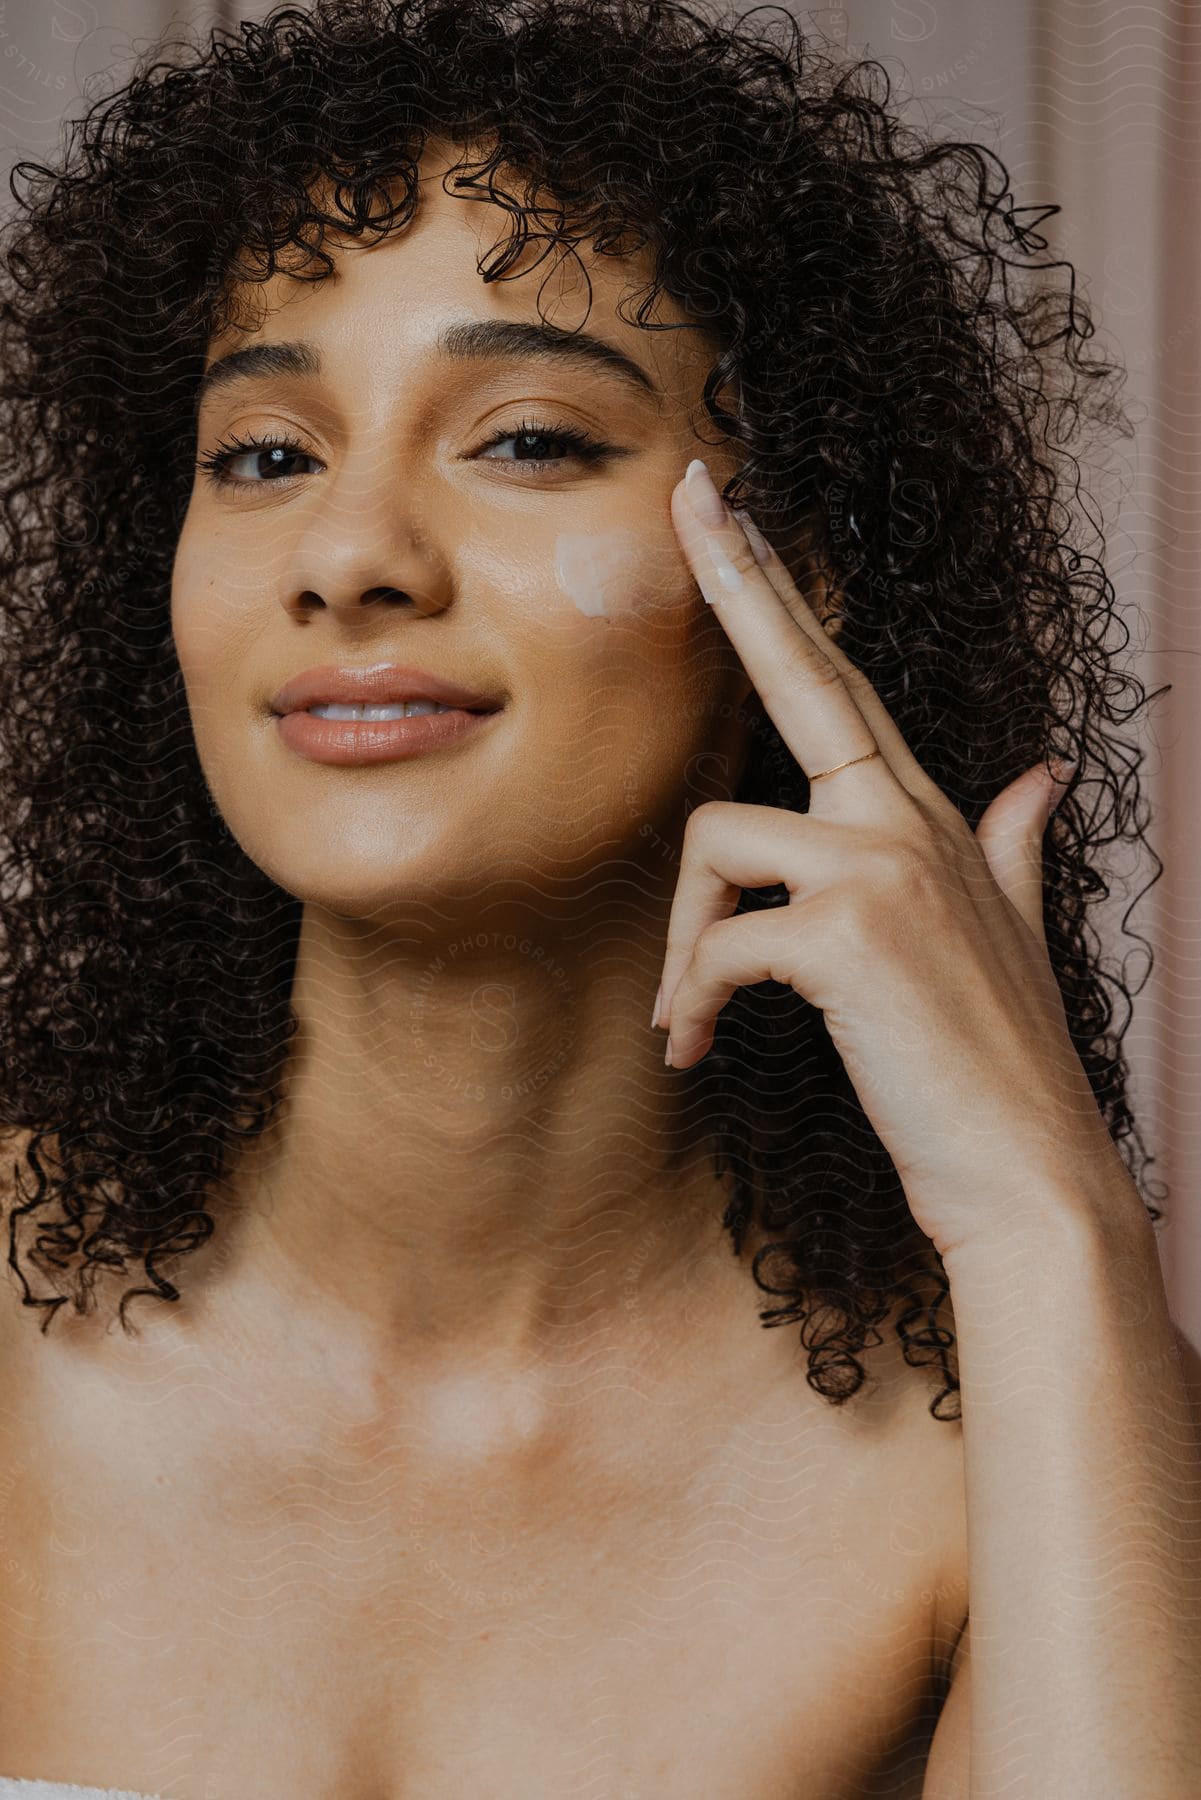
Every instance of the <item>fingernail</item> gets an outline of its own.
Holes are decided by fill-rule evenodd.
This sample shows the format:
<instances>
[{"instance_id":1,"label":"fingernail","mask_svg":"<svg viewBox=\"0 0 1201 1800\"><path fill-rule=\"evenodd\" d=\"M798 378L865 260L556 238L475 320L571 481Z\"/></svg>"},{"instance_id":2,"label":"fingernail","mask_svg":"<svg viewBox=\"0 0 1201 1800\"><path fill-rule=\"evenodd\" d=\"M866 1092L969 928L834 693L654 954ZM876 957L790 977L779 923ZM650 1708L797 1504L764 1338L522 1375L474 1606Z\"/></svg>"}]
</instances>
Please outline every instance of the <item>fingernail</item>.
<instances>
[{"instance_id":1,"label":"fingernail","mask_svg":"<svg viewBox=\"0 0 1201 1800\"><path fill-rule=\"evenodd\" d=\"M651 1024L652 1029L657 1028L659 1021L659 1015L663 994L663 985L661 980L656 994Z\"/></svg>"},{"instance_id":2,"label":"fingernail","mask_svg":"<svg viewBox=\"0 0 1201 1800\"><path fill-rule=\"evenodd\" d=\"M685 474L686 495L699 521L710 529L720 528L726 521L726 507L703 460L694 458L688 465Z\"/></svg>"},{"instance_id":3,"label":"fingernail","mask_svg":"<svg viewBox=\"0 0 1201 1800\"><path fill-rule=\"evenodd\" d=\"M669 1034L667 1041L664 1061L666 1066L672 1066L672 1042Z\"/></svg>"},{"instance_id":4,"label":"fingernail","mask_svg":"<svg viewBox=\"0 0 1201 1800\"><path fill-rule=\"evenodd\" d=\"M739 508L732 508L734 515L739 521L757 562L761 566L766 566L771 556L771 548L747 512Z\"/></svg>"}]
</instances>

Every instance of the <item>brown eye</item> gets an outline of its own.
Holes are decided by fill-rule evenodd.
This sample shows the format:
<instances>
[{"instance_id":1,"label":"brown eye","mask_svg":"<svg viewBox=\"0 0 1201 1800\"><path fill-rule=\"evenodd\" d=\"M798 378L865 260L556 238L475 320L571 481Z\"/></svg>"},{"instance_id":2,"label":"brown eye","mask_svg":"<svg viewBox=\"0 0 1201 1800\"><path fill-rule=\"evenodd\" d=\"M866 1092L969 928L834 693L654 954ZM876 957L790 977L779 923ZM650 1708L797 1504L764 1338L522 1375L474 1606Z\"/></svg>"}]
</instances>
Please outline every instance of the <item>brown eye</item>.
<instances>
[{"instance_id":1,"label":"brown eye","mask_svg":"<svg viewBox=\"0 0 1201 1800\"><path fill-rule=\"evenodd\" d=\"M197 458L197 465L216 486L274 485L298 472L290 466L298 456L301 460L316 461L296 439L287 434L260 438L242 438L222 441L215 450ZM274 472L265 479L231 475L229 471L233 463L242 458L254 459L254 464L260 477L269 470Z\"/></svg>"},{"instance_id":2,"label":"brown eye","mask_svg":"<svg viewBox=\"0 0 1201 1800\"><path fill-rule=\"evenodd\" d=\"M523 450L511 456L485 459L539 464L566 460L562 455L541 455L538 450L547 445L566 449L568 458L574 457L582 461L594 463L617 453L614 447L603 443L578 428L567 425L552 425L525 419L517 427L496 433L483 448L485 452L507 442L521 445Z\"/></svg>"}]
</instances>

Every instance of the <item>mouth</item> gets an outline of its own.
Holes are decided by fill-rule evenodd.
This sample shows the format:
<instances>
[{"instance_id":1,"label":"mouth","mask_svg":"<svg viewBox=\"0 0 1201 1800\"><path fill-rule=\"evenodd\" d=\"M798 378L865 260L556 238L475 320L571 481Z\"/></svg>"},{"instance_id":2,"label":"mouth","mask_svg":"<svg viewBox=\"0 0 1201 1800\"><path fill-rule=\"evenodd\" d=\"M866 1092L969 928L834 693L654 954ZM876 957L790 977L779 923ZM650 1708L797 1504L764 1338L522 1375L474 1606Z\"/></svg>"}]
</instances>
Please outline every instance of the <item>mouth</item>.
<instances>
[{"instance_id":1,"label":"mouth","mask_svg":"<svg viewBox=\"0 0 1201 1800\"><path fill-rule=\"evenodd\" d=\"M402 702L371 705L317 703L296 711L303 711L313 717L345 721L363 720L377 722L458 711L481 711L489 709L455 708L427 700L411 700Z\"/></svg>"},{"instance_id":2,"label":"mouth","mask_svg":"<svg viewBox=\"0 0 1201 1800\"><path fill-rule=\"evenodd\" d=\"M302 672L282 685L271 701L271 711L280 717L300 712L331 720L381 723L403 718L452 712L484 715L502 710L503 698L474 690L431 672L388 663L363 667L322 665Z\"/></svg>"},{"instance_id":3,"label":"mouth","mask_svg":"<svg viewBox=\"0 0 1201 1800\"><path fill-rule=\"evenodd\" d=\"M386 663L365 668L324 666L304 671L283 685L271 703L279 738L287 749L309 761L338 766L365 765L406 760L432 752L454 749L476 734L505 708L503 698L469 689L433 673Z\"/></svg>"}]
</instances>

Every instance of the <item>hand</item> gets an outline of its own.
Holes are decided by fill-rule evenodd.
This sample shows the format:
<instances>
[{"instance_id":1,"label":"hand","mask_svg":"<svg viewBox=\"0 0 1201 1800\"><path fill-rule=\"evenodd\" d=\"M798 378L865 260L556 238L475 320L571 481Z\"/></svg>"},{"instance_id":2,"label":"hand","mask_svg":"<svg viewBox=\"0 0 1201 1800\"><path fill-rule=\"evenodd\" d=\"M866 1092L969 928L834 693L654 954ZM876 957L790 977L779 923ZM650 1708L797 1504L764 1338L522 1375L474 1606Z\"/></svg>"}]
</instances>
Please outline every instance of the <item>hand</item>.
<instances>
[{"instance_id":1,"label":"hand","mask_svg":"<svg viewBox=\"0 0 1201 1800\"><path fill-rule=\"evenodd\" d=\"M1012 1205L1047 1205L1103 1170L1111 1180L1118 1158L1068 1029L1043 930L1042 838L1050 811L1068 783L1036 763L991 802L975 832L918 763L878 695L819 622L782 562L751 525L749 538L698 461L671 495L672 518L690 567L788 748L814 784L808 813L729 802L706 802L689 815L669 927L657 1024L669 1024L668 1059L678 1069L696 1064L712 1046L716 1016L739 986L769 979L790 985L819 1009L867 1116L894 1162L916 1222L944 1258L967 1242L998 1241ZM788 906L734 916L741 889L781 883L790 891Z\"/></svg>"}]
</instances>

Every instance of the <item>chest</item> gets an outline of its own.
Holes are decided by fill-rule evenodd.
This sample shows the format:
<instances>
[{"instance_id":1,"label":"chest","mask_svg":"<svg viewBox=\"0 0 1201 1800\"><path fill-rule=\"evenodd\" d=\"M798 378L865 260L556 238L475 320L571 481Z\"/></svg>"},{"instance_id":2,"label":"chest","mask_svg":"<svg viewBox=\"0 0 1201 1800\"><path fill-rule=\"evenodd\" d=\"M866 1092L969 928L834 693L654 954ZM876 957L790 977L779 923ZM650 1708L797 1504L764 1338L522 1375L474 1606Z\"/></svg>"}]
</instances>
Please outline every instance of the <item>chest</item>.
<instances>
[{"instance_id":1,"label":"chest","mask_svg":"<svg viewBox=\"0 0 1201 1800\"><path fill-rule=\"evenodd\" d=\"M555 1441L516 1466L511 1457L433 1458L422 1432L367 1420L340 1438L237 1406L197 1370L168 1362L139 1382L51 1396L4 1437L0 1498L0 1773L132 1787L184 1799L436 1800L462 1792L502 1800L581 1792L623 1800L801 1800L906 1795L937 1715L942 1623L961 1602L948 1549L963 1534L950 1427L933 1420L890 1429L858 1433L816 1408L764 1404L708 1411L645 1396L623 1416L619 1442Z\"/></svg>"}]
</instances>

